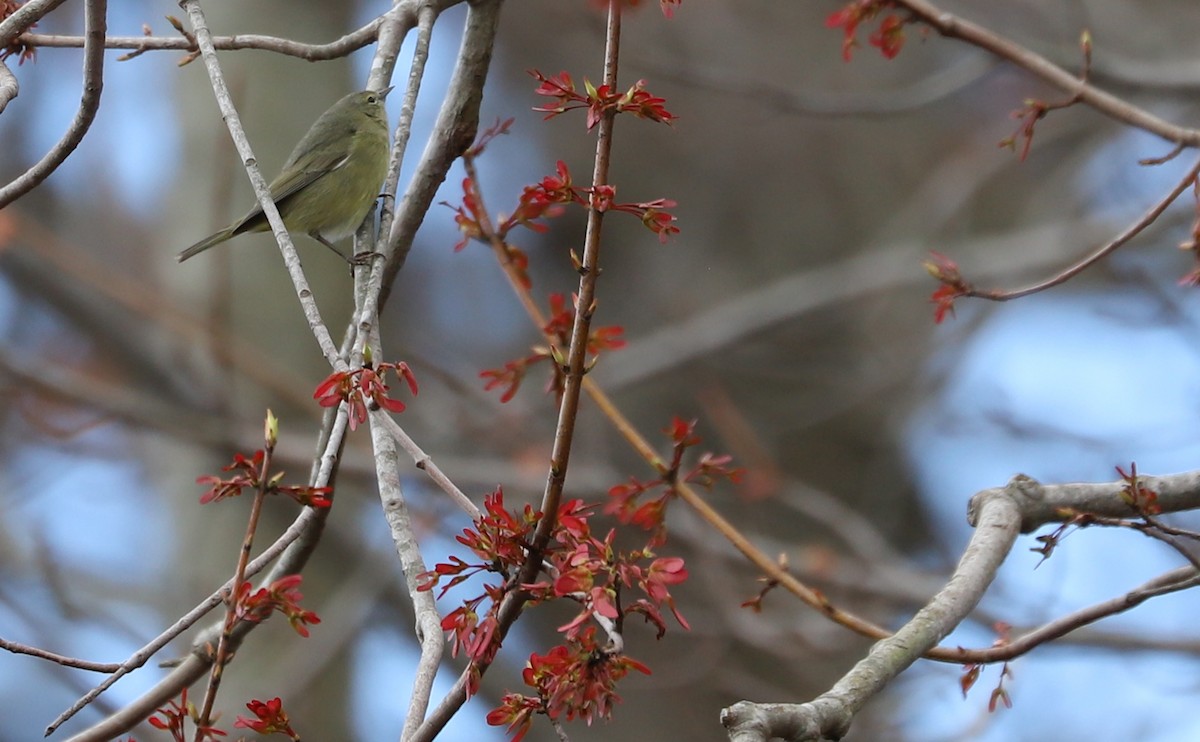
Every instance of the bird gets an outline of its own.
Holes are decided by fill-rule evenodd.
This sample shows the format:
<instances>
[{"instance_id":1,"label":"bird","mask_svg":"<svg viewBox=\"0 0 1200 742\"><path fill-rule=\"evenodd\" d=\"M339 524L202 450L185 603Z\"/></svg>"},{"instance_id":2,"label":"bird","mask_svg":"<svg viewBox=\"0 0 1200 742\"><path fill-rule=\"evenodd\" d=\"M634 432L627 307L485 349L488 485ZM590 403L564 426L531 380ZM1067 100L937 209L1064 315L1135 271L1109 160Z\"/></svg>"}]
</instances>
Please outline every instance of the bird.
<instances>
[{"instance_id":1,"label":"bird","mask_svg":"<svg viewBox=\"0 0 1200 742\"><path fill-rule=\"evenodd\" d=\"M387 170L388 156L388 132L386 111L383 104L390 87L382 91L363 90L344 96L317 119L291 152L280 173L269 185L269 192L289 232L304 233L341 255L333 243L354 233L374 203ZM267 231L271 228L260 205L256 204L245 215L225 228L199 241L180 252L177 259L181 262L243 233Z\"/></svg>"}]
</instances>

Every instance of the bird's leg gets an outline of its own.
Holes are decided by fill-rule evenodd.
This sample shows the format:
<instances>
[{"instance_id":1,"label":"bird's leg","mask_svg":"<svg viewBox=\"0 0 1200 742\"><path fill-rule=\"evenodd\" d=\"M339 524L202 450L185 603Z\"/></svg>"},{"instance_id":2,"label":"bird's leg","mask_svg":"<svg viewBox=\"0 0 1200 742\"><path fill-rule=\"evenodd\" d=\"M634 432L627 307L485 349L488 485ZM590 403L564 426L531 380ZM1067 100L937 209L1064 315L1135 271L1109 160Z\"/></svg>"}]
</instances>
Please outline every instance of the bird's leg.
<instances>
[{"instance_id":1,"label":"bird's leg","mask_svg":"<svg viewBox=\"0 0 1200 742\"><path fill-rule=\"evenodd\" d=\"M309 233L309 236L333 252L352 267L369 264L374 257L381 254L373 252L366 252L355 255L352 257L348 257L338 248L318 233Z\"/></svg>"},{"instance_id":2,"label":"bird's leg","mask_svg":"<svg viewBox=\"0 0 1200 742\"><path fill-rule=\"evenodd\" d=\"M321 235L315 231L308 233L310 237L332 251L344 260L350 263L350 260L333 244L327 240Z\"/></svg>"}]
</instances>

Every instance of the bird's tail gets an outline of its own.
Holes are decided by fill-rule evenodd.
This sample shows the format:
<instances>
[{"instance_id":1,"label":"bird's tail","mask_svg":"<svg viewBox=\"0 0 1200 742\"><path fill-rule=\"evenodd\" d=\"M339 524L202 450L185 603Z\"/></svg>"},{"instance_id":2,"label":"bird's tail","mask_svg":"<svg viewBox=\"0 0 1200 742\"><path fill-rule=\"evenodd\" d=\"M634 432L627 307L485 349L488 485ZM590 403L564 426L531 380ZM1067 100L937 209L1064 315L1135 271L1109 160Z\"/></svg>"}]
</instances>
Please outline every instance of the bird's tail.
<instances>
[{"instance_id":1,"label":"bird's tail","mask_svg":"<svg viewBox=\"0 0 1200 742\"><path fill-rule=\"evenodd\" d=\"M206 250L231 238L233 234L231 229L225 229L207 237L180 252L177 258L178 262L182 262Z\"/></svg>"}]
</instances>

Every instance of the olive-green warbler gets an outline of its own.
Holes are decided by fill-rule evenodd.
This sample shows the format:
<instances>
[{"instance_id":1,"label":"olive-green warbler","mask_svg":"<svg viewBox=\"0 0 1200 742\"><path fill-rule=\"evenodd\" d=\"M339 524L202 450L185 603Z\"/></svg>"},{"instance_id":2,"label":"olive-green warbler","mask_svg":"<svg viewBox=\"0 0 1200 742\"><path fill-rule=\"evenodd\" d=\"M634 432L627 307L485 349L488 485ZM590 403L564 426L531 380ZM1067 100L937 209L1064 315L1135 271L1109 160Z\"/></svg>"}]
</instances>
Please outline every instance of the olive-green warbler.
<instances>
[{"instance_id":1,"label":"olive-green warbler","mask_svg":"<svg viewBox=\"0 0 1200 742\"><path fill-rule=\"evenodd\" d=\"M288 231L307 234L336 252L332 243L352 234L363 221L374 202L386 173L388 158L388 136L386 112L382 103L389 89L380 92L362 91L345 96L320 116L292 151L279 174L269 185L270 194ZM256 204L247 214L227 227L183 250L177 258L180 262L242 233L268 231L270 227L261 207Z\"/></svg>"}]
</instances>

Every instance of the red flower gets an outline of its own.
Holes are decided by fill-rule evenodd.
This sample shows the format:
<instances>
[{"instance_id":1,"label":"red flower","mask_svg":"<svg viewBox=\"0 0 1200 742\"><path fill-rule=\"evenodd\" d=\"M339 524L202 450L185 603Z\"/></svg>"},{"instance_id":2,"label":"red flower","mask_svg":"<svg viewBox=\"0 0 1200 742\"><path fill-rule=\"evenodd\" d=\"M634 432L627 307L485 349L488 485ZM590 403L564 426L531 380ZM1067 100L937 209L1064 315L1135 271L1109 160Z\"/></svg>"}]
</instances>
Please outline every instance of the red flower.
<instances>
[{"instance_id":1,"label":"red flower","mask_svg":"<svg viewBox=\"0 0 1200 742\"><path fill-rule=\"evenodd\" d=\"M859 25L866 21L870 21L877 17L882 10L893 7L893 0L853 0L841 9L831 14L826 18L825 25L830 28L843 28L842 56L845 61L850 62L854 48L858 46L857 33ZM871 44L878 47L887 59L895 58L904 41L901 29L904 22L899 16L889 15L881 24L878 30L872 34L869 40Z\"/></svg>"},{"instance_id":2,"label":"red flower","mask_svg":"<svg viewBox=\"0 0 1200 742\"><path fill-rule=\"evenodd\" d=\"M896 57L900 52L905 40L903 29L904 24L900 17L895 15L890 15L881 22L877 30L870 35L869 42L872 46L879 48L884 57L890 60Z\"/></svg>"},{"instance_id":3,"label":"red flower","mask_svg":"<svg viewBox=\"0 0 1200 742\"><path fill-rule=\"evenodd\" d=\"M584 77L582 93L576 86L569 73L564 71L553 77L547 77L537 69L528 71L540 84L535 90L535 94L554 99L554 103L536 107L532 110L546 113L546 120L574 109L583 108L587 110L586 127L590 131L609 112L633 114L637 117L669 125L676 117L665 108L665 98L655 96L646 90L644 80L639 80L624 93L618 93L605 83L597 87Z\"/></svg>"},{"instance_id":4,"label":"red flower","mask_svg":"<svg viewBox=\"0 0 1200 742\"><path fill-rule=\"evenodd\" d=\"M935 304L935 323L940 324L948 314L952 316L954 312L954 302L957 298L967 295L970 291L970 286L963 278L955 261L942 254L931 250L931 259L925 261L924 266L927 272L942 284L931 295L930 301Z\"/></svg>"},{"instance_id":5,"label":"red flower","mask_svg":"<svg viewBox=\"0 0 1200 742\"><path fill-rule=\"evenodd\" d=\"M255 715L256 719L251 719L238 715L234 726L238 728L246 728L263 735L279 733L287 735L290 739L297 740L301 737L291 728L288 716L282 707L281 699L278 697L266 702L252 700L245 705Z\"/></svg>"},{"instance_id":6,"label":"red flower","mask_svg":"<svg viewBox=\"0 0 1200 742\"><path fill-rule=\"evenodd\" d=\"M303 597L298 588L303 578L298 573L284 577L252 593L253 588L250 582L244 582L237 592L235 603L235 614L239 619L255 623L259 623L267 619L273 611L278 611L286 615L294 630L303 637L309 637L308 624L318 624L322 621L314 612L302 609L298 603Z\"/></svg>"},{"instance_id":7,"label":"red flower","mask_svg":"<svg viewBox=\"0 0 1200 742\"><path fill-rule=\"evenodd\" d=\"M406 383L411 393L416 396L418 387L415 376L406 362L378 364L377 369L369 363L358 369L333 372L318 385L313 395L321 407L332 407L346 401L350 431L354 430L367 419L368 407L367 402L368 398L374 406L398 413L405 410L404 403L388 396L390 388L383 379L387 371L392 371Z\"/></svg>"}]
</instances>

